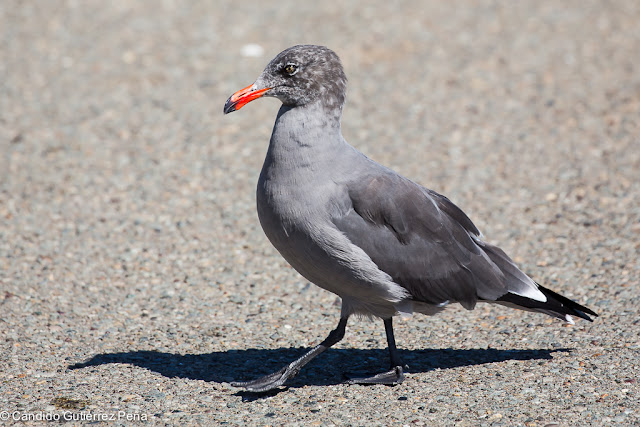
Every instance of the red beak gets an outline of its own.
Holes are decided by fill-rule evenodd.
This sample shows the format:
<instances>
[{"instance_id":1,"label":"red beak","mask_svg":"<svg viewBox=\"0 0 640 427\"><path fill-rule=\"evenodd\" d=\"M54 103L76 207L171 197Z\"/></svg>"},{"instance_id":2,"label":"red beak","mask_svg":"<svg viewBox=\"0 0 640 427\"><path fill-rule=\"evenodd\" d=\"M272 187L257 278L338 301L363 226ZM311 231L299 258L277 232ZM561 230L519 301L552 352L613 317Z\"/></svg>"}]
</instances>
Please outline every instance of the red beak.
<instances>
[{"instance_id":1,"label":"red beak","mask_svg":"<svg viewBox=\"0 0 640 427\"><path fill-rule=\"evenodd\" d=\"M231 95L226 102L223 110L225 114L238 110L248 103L262 96L262 95L271 88L266 88L262 89L252 90L253 85L251 85L238 91Z\"/></svg>"}]
</instances>

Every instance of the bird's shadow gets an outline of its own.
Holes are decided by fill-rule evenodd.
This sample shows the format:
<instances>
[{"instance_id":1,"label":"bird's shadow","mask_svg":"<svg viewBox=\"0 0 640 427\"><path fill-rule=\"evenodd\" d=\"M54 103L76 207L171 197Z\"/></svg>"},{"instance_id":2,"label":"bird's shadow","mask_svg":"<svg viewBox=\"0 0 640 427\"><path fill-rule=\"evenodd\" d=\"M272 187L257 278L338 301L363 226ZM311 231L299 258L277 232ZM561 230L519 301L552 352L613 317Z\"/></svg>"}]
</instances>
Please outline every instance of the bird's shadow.
<instances>
[{"instance_id":1,"label":"bird's shadow","mask_svg":"<svg viewBox=\"0 0 640 427\"><path fill-rule=\"evenodd\" d=\"M302 355L308 349L302 348L281 348L279 349L253 349L185 355L155 351L134 351L98 354L85 361L68 366L70 370L115 363L134 365L153 371L170 378L185 378L218 383L252 379L274 372ZM438 369L446 369L513 360L550 360L554 352L567 352L571 349L538 349L522 350L478 349L448 349L401 350L402 359L409 367L408 373L420 373ZM386 349L330 349L302 369L299 375L287 382L288 387L302 387L306 385L322 386L339 384L344 381L343 371L378 372L388 369L388 353ZM239 391L238 394L246 398L252 394Z\"/></svg>"}]
</instances>

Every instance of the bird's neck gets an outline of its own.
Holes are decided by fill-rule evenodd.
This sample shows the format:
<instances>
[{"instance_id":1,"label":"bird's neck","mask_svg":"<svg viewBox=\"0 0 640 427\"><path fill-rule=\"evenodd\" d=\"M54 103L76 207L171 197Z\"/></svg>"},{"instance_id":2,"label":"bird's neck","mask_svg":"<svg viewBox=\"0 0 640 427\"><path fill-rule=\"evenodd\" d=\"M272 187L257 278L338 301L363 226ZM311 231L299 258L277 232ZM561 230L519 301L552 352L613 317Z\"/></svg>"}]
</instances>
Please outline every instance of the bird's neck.
<instances>
[{"instance_id":1,"label":"bird's neck","mask_svg":"<svg viewBox=\"0 0 640 427\"><path fill-rule=\"evenodd\" d=\"M316 101L305 105L295 106L282 105L278 113L274 129L278 127L293 129L305 128L327 133L340 132L340 124L342 116L342 107L328 102Z\"/></svg>"},{"instance_id":2,"label":"bird's neck","mask_svg":"<svg viewBox=\"0 0 640 427\"><path fill-rule=\"evenodd\" d=\"M340 151L340 147L346 144L341 132L340 123L342 108L335 108L328 111L325 105L318 102L295 107L282 106L278 113L271 138L268 155L272 160L290 163L320 163L330 160L331 156Z\"/></svg>"}]
</instances>

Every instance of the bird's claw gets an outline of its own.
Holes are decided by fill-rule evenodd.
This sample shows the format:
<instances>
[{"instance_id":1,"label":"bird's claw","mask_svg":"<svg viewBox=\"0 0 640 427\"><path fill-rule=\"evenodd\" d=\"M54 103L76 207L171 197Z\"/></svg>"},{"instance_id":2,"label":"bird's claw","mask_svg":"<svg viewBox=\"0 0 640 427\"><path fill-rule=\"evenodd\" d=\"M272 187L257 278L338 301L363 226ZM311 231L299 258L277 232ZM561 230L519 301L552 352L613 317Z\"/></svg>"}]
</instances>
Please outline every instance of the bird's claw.
<instances>
[{"instance_id":1,"label":"bird's claw","mask_svg":"<svg viewBox=\"0 0 640 427\"><path fill-rule=\"evenodd\" d=\"M230 383L231 386L244 388L248 391L258 393L270 391L283 385L290 377L295 376L297 371L290 369L290 365L285 367L275 372L253 380L247 381L235 381Z\"/></svg>"},{"instance_id":2,"label":"bird's claw","mask_svg":"<svg viewBox=\"0 0 640 427\"><path fill-rule=\"evenodd\" d=\"M344 383L349 384L358 384L365 385L378 384L389 385L394 386L402 383L405 379L403 366L395 366L389 371L366 377L356 377L350 378Z\"/></svg>"}]
</instances>

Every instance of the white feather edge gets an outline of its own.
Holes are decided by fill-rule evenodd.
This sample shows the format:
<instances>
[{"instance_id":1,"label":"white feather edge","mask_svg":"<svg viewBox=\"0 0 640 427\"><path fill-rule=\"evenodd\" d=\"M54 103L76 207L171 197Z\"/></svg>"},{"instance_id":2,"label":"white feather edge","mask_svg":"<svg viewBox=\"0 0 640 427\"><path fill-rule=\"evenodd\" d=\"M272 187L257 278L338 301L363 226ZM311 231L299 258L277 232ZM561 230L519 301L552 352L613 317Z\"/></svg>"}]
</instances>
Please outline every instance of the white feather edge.
<instances>
[{"instance_id":1,"label":"white feather edge","mask_svg":"<svg viewBox=\"0 0 640 427\"><path fill-rule=\"evenodd\" d=\"M533 283L526 287L524 291L522 290L516 291L511 289L509 292L517 295L535 300L541 302L547 302L547 297L539 290L537 286Z\"/></svg>"}]
</instances>

